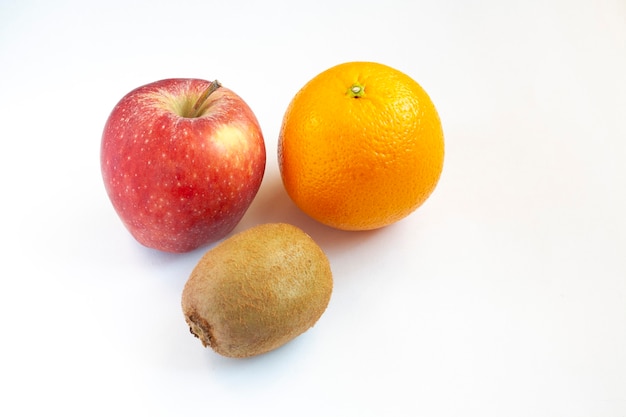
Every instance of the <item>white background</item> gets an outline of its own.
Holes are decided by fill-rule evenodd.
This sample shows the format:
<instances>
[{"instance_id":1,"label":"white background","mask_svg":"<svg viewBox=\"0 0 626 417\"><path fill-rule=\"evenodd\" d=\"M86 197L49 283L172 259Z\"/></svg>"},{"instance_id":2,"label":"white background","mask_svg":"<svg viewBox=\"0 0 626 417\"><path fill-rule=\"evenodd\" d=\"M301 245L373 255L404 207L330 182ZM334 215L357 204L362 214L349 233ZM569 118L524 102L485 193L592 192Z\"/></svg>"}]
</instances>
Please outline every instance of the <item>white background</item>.
<instances>
[{"instance_id":1,"label":"white background","mask_svg":"<svg viewBox=\"0 0 626 417\"><path fill-rule=\"evenodd\" d=\"M212 1L0 1L0 230L2 238L0 293L0 415L110 415L433 416L626 417L626 4L623 0L433 1ZM264 132L268 154L266 174L258 196L236 231L273 220L293 223L308 232L329 255L336 283L329 307L315 327L280 350L247 360L221 358L189 334L180 307L180 294L189 273L206 248L182 255L165 254L139 246L123 227L107 199L100 176L99 151L101 132L108 114L120 98L135 87L166 77L216 78L243 97L256 113ZM352 60L379 61L409 74L427 90L440 112L446 139L446 164L437 190L419 210L397 224L374 232L354 233L334 231L307 218L290 202L281 185L276 159L277 135L285 108L303 83L330 66Z\"/></svg>"}]
</instances>

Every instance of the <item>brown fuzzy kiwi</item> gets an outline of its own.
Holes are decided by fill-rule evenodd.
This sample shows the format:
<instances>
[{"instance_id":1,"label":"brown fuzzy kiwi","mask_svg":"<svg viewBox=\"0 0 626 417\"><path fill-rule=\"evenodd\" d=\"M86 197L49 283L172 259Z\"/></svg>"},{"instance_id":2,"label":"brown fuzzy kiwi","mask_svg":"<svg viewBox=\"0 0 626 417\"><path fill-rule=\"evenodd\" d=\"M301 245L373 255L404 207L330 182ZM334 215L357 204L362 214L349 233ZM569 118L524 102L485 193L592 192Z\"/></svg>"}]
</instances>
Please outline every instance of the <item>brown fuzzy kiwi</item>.
<instances>
[{"instance_id":1,"label":"brown fuzzy kiwi","mask_svg":"<svg viewBox=\"0 0 626 417\"><path fill-rule=\"evenodd\" d=\"M330 300L333 283L329 261L324 253L311 237L295 226L280 223L259 225L228 238L205 254L193 270L183 290L182 303L184 315L192 333L201 340L202 344L227 357L249 357L276 349L304 332L315 324L325 310Z\"/></svg>"}]
</instances>

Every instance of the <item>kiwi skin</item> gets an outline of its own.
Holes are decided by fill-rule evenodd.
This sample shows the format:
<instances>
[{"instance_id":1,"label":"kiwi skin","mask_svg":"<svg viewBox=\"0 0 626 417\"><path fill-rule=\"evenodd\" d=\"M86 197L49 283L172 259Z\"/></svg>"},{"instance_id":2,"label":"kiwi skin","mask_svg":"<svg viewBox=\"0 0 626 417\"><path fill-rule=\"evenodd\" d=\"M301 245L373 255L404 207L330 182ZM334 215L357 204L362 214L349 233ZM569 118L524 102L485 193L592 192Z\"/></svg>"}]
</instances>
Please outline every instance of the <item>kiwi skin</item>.
<instances>
[{"instance_id":1,"label":"kiwi skin","mask_svg":"<svg viewBox=\"0 0 626 417\"><path fill-rule=\"evenodd\" d=\"M199 338L203 345L224 356L239 358L254 356L276 349L304 332L314 325L324 312L330 300L333 282L329 261L322 250L309 235L293 225L281 223L273 223L256 226L230 237L204 254L190 275L182 292L182 305L184 316L192 334Z\"/></svg>"}]
</instances>

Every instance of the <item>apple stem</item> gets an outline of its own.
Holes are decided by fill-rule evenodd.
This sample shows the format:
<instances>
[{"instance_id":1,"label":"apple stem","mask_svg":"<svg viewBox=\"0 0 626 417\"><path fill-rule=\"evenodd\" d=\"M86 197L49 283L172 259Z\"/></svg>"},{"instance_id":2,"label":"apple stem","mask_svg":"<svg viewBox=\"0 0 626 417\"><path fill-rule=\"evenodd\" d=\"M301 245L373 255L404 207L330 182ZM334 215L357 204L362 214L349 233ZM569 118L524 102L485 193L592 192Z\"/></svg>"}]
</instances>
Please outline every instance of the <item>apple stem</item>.
<instances>
[{"instance_id":1,"label":"apple stem","mask_svg":"<svg viewBox=\"0 0 626 417\"><path fill-rule=\"evenodd\" d=\"M222 86L218 80L215 80L209 84L209 85L203 92L195 103L193 107L193 117L198 117L200 111L203 105L206 101L209 96L219 88Z\"/></svg>"}]
</instances>

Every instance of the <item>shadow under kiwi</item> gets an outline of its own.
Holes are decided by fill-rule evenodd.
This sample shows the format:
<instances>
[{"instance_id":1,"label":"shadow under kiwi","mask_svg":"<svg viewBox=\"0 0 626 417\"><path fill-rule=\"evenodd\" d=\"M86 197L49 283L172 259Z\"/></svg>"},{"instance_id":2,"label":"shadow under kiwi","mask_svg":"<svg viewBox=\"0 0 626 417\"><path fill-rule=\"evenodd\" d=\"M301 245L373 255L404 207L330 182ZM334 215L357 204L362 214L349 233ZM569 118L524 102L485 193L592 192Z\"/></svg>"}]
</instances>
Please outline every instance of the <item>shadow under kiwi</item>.
<instances>
[{"instance_id":1,"label":"shadow under kiwi","mask_svg":"<svg viewBox=\"0 0 626 417\"><path fill-rule=\"evenodd\" d=\"M291 374L297 368L306 364L307 358L312 354L313 344L308 339L314 337L313 328L283 345L269 352L246 358L231 358L222 356L208 348L206 352L207 370L214 376L219 384L233 388L255 391L273 381L280 380L283 376Z\"/></svg>"}]
</instances>

